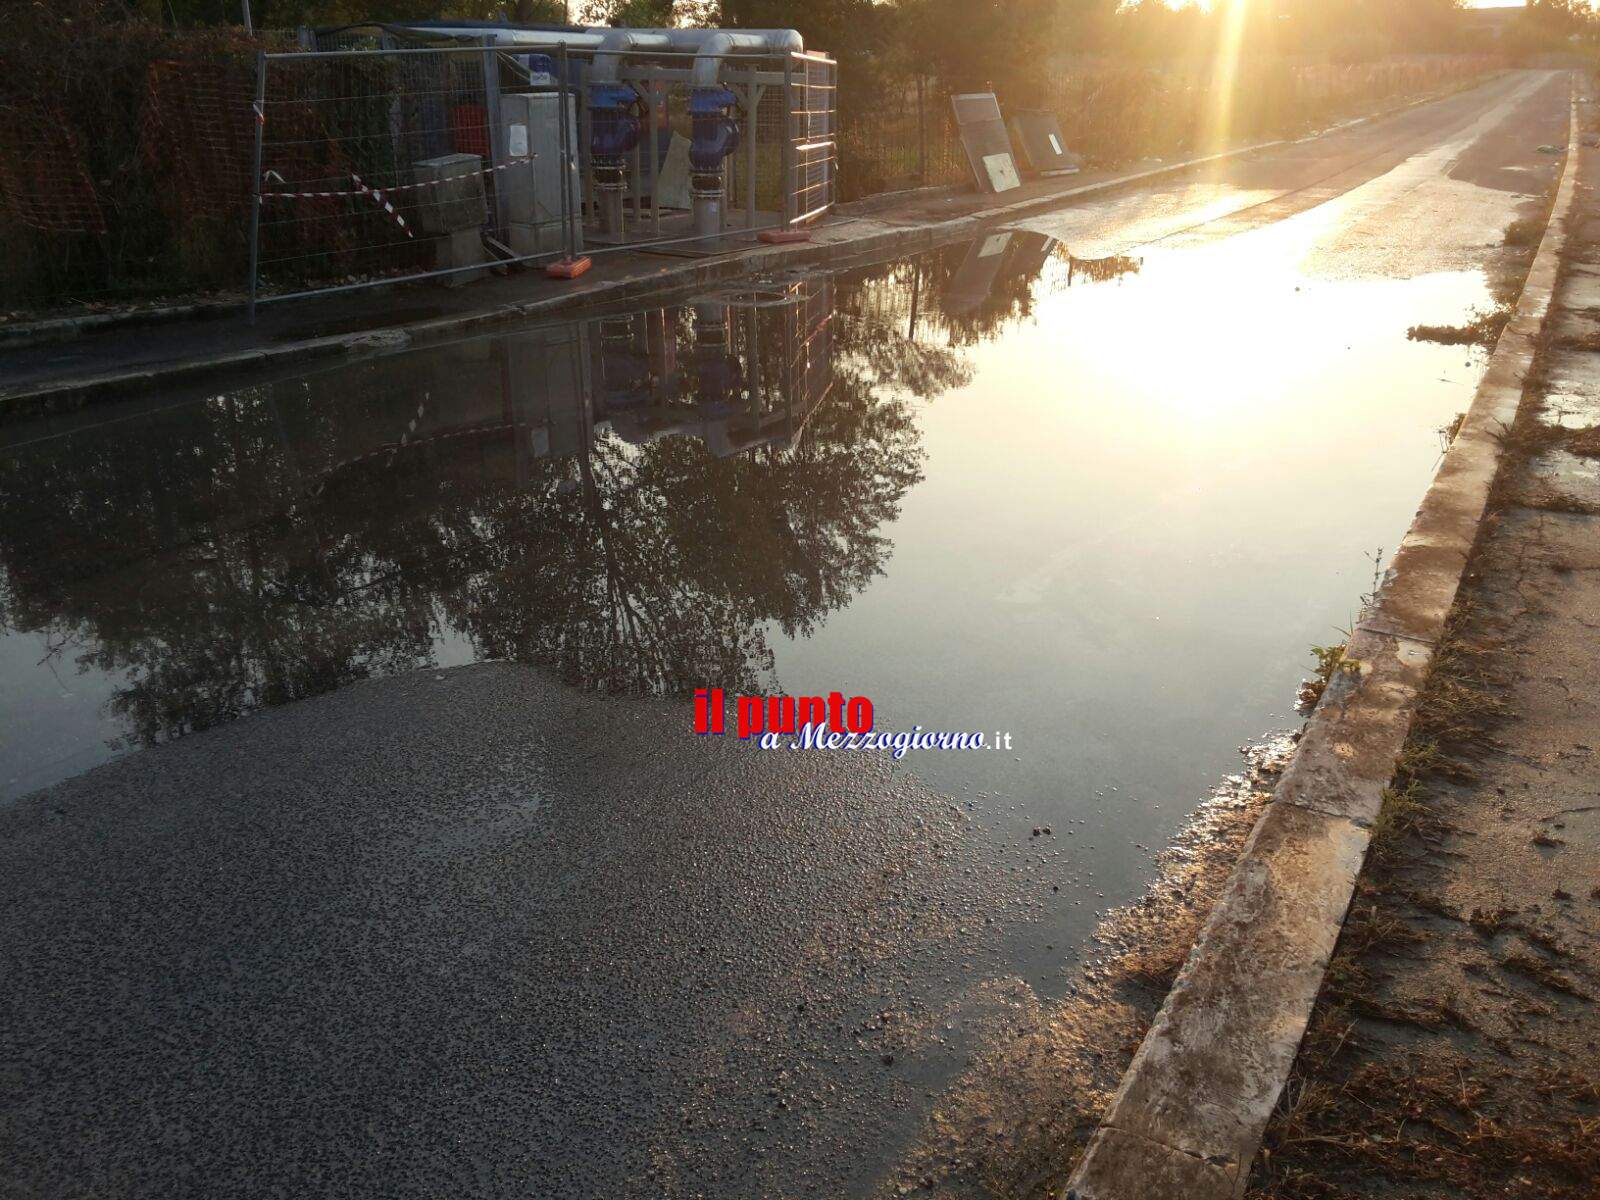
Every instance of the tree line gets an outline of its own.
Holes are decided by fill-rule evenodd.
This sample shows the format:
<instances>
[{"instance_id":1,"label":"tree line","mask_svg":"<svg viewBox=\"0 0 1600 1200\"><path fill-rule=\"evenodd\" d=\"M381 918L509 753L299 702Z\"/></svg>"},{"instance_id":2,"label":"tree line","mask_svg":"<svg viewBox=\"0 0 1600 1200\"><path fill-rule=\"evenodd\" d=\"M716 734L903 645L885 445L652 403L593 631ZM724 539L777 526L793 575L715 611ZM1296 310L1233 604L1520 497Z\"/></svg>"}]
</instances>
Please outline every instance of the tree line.
<instances>
[{"instance_id":1,"label":"tree line","mask_svg":"<svg viewBox=\"0 0 1600 1200\"><path fill-rule=\"evenodd\" d=\"M1212 59L1221 52L1359 62L1392 55L1493 51L1523 54L1566 48L1575 38L1592 43L1596 18L1587 0L1535 0L1500 27L1475 17L1463 0L1211 0L1206 4L1171 0L107 0L107 12L122 8L147 19L184 28L237 24L248 1L256 28L344 25L376 20L505 19L521 23L649 26L676 25L799 29L810 46L840 58L849 90L860 96L877 79L922 74L957 89L1021 82L1026 76L1075 58L1092 57L1138 62Z\"/></svg>"}]
</instances>

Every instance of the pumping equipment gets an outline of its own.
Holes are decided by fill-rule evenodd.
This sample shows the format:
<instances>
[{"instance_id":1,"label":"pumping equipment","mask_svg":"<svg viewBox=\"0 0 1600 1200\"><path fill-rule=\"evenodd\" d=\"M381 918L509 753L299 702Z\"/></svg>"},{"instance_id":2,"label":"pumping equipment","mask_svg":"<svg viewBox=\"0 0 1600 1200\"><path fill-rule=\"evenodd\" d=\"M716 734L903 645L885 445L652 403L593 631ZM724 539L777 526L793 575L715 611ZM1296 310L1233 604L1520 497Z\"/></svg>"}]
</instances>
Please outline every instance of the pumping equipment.
<instances>
[{"instance_id":1,"label":"pumping equipment","mask_svg":"<svg viewBox=\"0 0 1600 1200\"><path fill-rule=\"evenodd\" d=\"M639 143L641 124L639 112L640 98L631 86L615 83L600 83L590 88L590 147L592 174L603 233L615 235L622 233L624 196L629 186L626 157Z\"/></svg>"},{"instance_id":2,"label":"pumping equipment","mask_svg":"<svg viewBox=\"0 0 1600 1200\"><path fill-rule=\"evenodd\" d=\"M554 240L583 242L585 225L605 244L642 240L644 222L652 224L655 240L670 243L717 237L740 215L746 228L786 237L804 236L794 226L826 210L833 198L833 63L821 55L806 55L803 36L791 29L629 28L463 21L417 21L371 25L387 48L403 43L482 50L485 124L494 132L481 147L490 199L488 223L520 255L546 252ZM461 79L473 80L473 58L440 59ZM758 194L770 212L758 212Z\"/></svg>"},{"instance_id":3,"label":"pumping equipment","mask_svg":"<svg viewBox=\"0 0 1600 1200\"><path fill-rule=\"evenodd\" d=\"M721 87L697 87L691 96L689 107L692 120L692 139L689 153L691 172L691 192L693 207L693 231L698 236L708 236L722 232L724 193L723 161L739 146L739 121L733 114L737 107L737 98L731 90Z\"/></svg>"},{"instance_id":4,"label":"pumping equipment","mask_svg":"<svg viewBox=\"0 0 1600 1200\"><path fill-rule=\"evenodd\" d=\"M638 73L636 59L654 52L663 56L694 55L688 78L692 88L688 106L692 130L690 150L692 229L696 236L711 236L723 231L725 196L722 163L741 144L737 95L720 81L724 63L730 56L768 55L803 50L802 36L791 30L617 29L605 30L596 49L589 79L590 145L602 232L612 236L622 232L623 196L629 187L624 158L639 143L639 95L620 80L625 64Z\"/></svg>"}]
</instances>

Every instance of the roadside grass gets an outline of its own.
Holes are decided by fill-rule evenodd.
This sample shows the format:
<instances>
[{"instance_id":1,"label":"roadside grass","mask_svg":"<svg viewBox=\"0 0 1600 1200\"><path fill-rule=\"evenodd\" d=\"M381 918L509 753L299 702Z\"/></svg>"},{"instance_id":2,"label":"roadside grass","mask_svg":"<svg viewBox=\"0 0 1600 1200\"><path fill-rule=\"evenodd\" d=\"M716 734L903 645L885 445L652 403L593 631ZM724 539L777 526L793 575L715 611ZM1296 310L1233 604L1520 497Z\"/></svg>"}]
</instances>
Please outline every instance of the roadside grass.
<instances>
[{"instance_id":1,"label":"roadside grass","mask_svg":"<svg viewBox=\"0 0 1600 1200\"><path fill-rule=\"evenodd\" d=\"M1403 789L1439 773L1458 782L1471 777L1463 772L1463 759L1469 760L1482 749L1486 736L1508 713L1503 697L1506 676L1496 657L1503 646L1475 622L1476 606L1467 598L1462 598L1449 618L1421 696L1408 740L1397 762L1396 786Z\"/></svg>"},{"instance_id":2,"label":"roadside grass","mask_svg":"<svg viewBox=\"0 0 1600 1200\"><path fill-rule=\"evenodd\" d=\"M1365 1062L1334 1079L1297 1080L1287 1090L1272 1144L1265 1147L1248 1197L1258 1200L1330 1200L1373 1195L1362 1184L1373 1177L1395 1181L1400 1187L1479 1200L1510 1195L1548 1200L1579 1195L1600 1173L1600 1138L1596 1137L1597 1119L1586 1114L1554 1117L1542 1110L1538 1096L1524 1095L1510 1111L1494 1103L1504 1071L1465 1056L1442 1060L1398 1054L1394 1063ZM1308 1034L1308 1042L1335 1061L1357 1037L1352 1021L1333 1013ZM1568 1084L1574 1094L1590 1095L1594 1081L1582 1076ZM1315 1155L1316 1165L1305 1166L1307 1151ZM1349 1179L1354 1186L1343 1186L1334 1179ZM1297 1162L1282 1162L1292 1150Z\"/></svg>"},{"instance_id":3,"label":"roadside grass","mask_svg":"<svg viewBox=\"0 0 1600 1200\"><path fill-rule=\"evenodd\" d=\"M1420 832L1430 819L1430 812L1419 796L1420 784L1414 779L1402 786L1385 788L1382 794L1379 814L1372 827L1371 838L1374 847L1380 847L1399 837Z\"/></svg>"},{"instance_id":4,"label":"roadside grass","mask_svg":"<svg viewBox=\"0 0 1600 1200\"><path fill-rule=\"evenodd\" d=\"M1317 664L1312 677L1302 681L1297 693L1296 706L1301 715L1309 715L1321 698L1330 682L1339 671L1346 668L1345 660L1346 644L1342 642L1332 645L1311 647L1311 653Z\"/></svg>"}]
</instances>

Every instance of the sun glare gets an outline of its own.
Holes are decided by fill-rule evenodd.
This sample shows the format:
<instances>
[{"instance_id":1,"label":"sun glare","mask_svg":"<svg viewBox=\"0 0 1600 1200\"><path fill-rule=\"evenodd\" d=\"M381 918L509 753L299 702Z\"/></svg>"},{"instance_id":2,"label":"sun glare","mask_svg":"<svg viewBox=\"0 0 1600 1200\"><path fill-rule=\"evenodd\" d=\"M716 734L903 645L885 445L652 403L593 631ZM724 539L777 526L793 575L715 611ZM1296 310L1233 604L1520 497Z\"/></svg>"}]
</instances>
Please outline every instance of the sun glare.
<instances>
[{"instance_id":1,"label":"sun glare","mask_svg":"<svg viewBox=\"0 0 1600 1200\"><path fill-rule=\"evenodd\" d=\"M1239 63L1247 13L1251 0L1220 0L1222 29L1218 44L1218 52L1213 71L1213 99L1203 143L1211 153L1220 150L1228 144L1231 136Z\"/></svg>"}]
</instances>

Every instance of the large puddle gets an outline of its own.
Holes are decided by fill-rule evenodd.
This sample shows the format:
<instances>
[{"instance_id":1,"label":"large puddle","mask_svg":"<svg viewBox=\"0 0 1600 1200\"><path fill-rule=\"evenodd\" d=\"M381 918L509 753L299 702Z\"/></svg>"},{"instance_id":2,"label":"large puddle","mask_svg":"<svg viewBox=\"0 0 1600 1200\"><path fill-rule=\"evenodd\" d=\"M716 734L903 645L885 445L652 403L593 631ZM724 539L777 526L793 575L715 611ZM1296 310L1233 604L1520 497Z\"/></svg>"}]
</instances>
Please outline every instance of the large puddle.
<instances>
[{"instance_id":1,"label":"large puddle","mask_svg":"<svg viewBox=\"0 0 1600 1200\"><path fill-rule=\"evenodd\" d=\"M52 429L14 429L0 459L5 638L0 643L0 780L11 799L125 752L380 674L493 659L532 663L581 688L684 696L696 689L870 696L879 728L1009 733L1008 752L913 752L904 763L930 785L974 801L1002 843L1050 825L1074 864L1054 912L1014 951L1025 976L1049 970L1110 902L1126 899L1245 739L1288 724L1310 645L1337 641L1405 527L1440 455L1440 428L1466 406L1480 370L1472 352L1408 341L1413 321L1460 318L1488 299L1480 273L1451 271L1402 280L1320 278L1300 271L1284 224L1207 248L1083 261L1039 232L1009 232L847 274L790 279L253 386L135 413L93 409Z\"/></svg>"},{"instance_id":2,"label":"large puddle","mask_svg":"<svg viewBox=\"0 0 1600 1200\"><path fill-rule=\"evenodd\" d=\"M0 453L4 641L0 641L0 787L13 799L121 753L376 674L495 658L534 663L583 688L675 694L701 687L871 696L880 728L1009 731L1011 754L916 753L907 761L935 787L981 792L1025 822L1086 820L1101 874L1124 878L1250 734L1284 723L1311 644L1335 639L1405 527L1440 452L1437 430L1466 405L1479 371L1470 352L1407 341L1410 323L1456 319L1488 299L1478 273L1448 272L1397 281L1303 275L1277 227L1206 249L1086 261L1040 233L1013 232L844 275L777 280L672 304L364 363L135 412L102 409L6 433Z\"/></svg>"}]
</instances>

